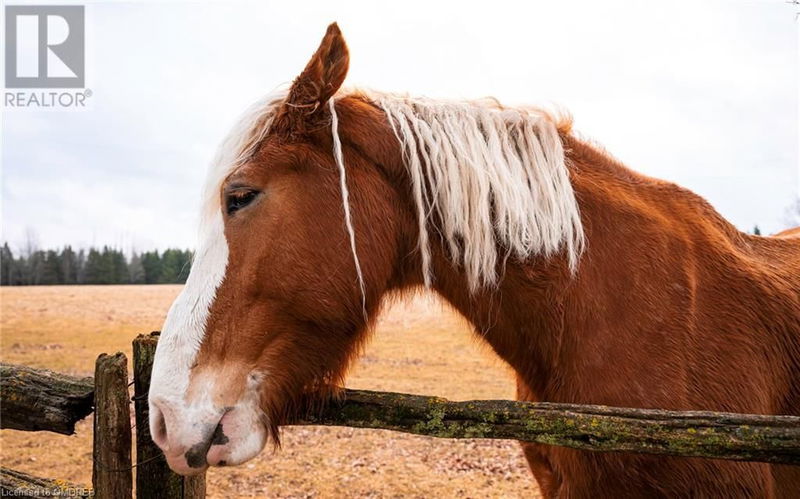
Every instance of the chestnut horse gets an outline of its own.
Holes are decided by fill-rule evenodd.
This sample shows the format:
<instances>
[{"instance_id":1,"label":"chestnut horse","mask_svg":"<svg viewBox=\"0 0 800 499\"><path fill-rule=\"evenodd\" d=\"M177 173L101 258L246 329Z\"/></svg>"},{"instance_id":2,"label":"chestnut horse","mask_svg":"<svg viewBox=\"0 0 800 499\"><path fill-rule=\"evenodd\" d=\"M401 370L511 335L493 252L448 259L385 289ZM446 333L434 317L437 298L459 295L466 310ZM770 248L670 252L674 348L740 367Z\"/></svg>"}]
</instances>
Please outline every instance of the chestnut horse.
<instances>
[{"instance_id":1,"label":"chestnut horse","mask_svg":"<svg viewBox=\"0 0 800 499\"><path fill-rule=\"evenodd\" d=\"M212 466L235 465L255 457L310 394L329 395L363 345L384 297L424 286L436 291L473 323L475 331L517 372L519 399L632 407L800 415L800 239L750 236L739 232L700 197L673 184L637 174L571 132L569 119L531 108L508 108L494 101L452 102L340 89L349 65L348 49L335 23L290 89L267 98L250 109L222 145L207 180L197 253L187 284L169 311L157 350L149 398L151 433L174 471L190 475ZM767 464L582 451L543 445L523 444L532 471L545 497L787 497L800 492L800 468Z\"/></svg>"}]
</instances>

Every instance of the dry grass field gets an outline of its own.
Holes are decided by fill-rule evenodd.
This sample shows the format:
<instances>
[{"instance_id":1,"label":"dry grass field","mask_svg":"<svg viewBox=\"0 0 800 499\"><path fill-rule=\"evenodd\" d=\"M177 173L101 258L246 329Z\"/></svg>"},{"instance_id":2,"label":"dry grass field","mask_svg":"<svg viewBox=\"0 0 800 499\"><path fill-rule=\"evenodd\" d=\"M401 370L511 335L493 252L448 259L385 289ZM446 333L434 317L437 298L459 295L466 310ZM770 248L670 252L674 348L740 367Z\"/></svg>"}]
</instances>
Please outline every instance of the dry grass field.
<instances>
[{"instance_id":1,"label":"dry grass field","mask_svg":"<svg viewBox=\"0 0 800 499\"><path fill-rule=\"evenodd\" d=\"M210 497L539 497L517 443L505 441L455 441L413 436L378 430L358 430L346 428L292 427L283 429L283 449L273 452L269 447L259 457L240 467L210 470L207 476ZM78 374L91 374L96 356L102 352L124 351L130 358L130 342L137 334L160 328L169 305L181 286L64 286L60 287L0 288L0 356L4 362L19 363ZM515 394L512 373L470 334L469 327L459 316L431 296L420 296L387 306L378 323L375 336L351 372L347 384L355 388L434 394L457 400L511 398ZM0 435L0 464L34 474L89 484L91 480L91 417L80 423L74 436L1 430Z\"/></svg>"}]
</instances>

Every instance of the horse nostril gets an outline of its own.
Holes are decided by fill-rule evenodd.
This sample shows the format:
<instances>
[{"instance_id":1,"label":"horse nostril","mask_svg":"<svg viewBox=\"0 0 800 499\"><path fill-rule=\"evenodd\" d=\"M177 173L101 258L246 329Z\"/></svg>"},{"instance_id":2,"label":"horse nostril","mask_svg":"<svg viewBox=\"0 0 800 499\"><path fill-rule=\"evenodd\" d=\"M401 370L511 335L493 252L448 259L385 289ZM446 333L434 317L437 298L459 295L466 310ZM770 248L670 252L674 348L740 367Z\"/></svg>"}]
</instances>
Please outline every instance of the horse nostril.
<instances>
[{"instance_id":1,"label":"horse nostril","mask_svg":"<svg viewBox=\"0 0 800 499\"><path fill-rule=\"evenodd\" d=\"M212 435L211 441L211 445L224 445L229 442L229 438L224 434L223 429L223 425L222 420L217 426L214 431Z\"/></svg>"},{"instance_id":2,"label":"horse nostril","mask_svg":"<svg viewBox=\"0 0 800 499\"><path fill-rule=\"evenodd\" d=\"M168 447L167 428L165 417L163 411L159 408L158 403L154 401L152 406L150 407L151 415L151 423L150 427L152 440L160 447L165 450Z\"/></svg>"},{"instance_id":3,"label":"horse nostril","mask_svg":"<svg viewBox=\"0 0 800 499\"><path fill-rule=\"evenodd\" d=\"M207 463L212 466L223 466L225 465L228 452L226 445L229 441L228 437L224 434L222 422L215 429L211 437L207 451L206 458Z\"/></svg>"}]
</instances>

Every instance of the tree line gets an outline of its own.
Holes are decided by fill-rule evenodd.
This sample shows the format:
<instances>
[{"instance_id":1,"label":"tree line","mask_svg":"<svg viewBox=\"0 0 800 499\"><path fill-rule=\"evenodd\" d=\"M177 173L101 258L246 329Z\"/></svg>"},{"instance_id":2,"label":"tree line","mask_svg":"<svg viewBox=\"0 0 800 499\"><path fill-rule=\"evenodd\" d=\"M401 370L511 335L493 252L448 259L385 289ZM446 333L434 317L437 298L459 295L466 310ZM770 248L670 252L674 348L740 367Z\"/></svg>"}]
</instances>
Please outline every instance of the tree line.
<instances>
[{"instance_id":1,"label":"tree line","mask_svg":"<svg viewBox=\"0 0 800 499\"><path fill-rule=\"evenodd\" d=\"M129 258L119 249L109 247L82 249L76 251L70 246L66 246L59 250L32 250L24 251L16 257L6 242L0 249L0 285L109 284L146 284L185 283L190 270L193 253L189 250L169 249L160 252L156 250L141 253L133 252Z\"/></svg>"}]
</instances>

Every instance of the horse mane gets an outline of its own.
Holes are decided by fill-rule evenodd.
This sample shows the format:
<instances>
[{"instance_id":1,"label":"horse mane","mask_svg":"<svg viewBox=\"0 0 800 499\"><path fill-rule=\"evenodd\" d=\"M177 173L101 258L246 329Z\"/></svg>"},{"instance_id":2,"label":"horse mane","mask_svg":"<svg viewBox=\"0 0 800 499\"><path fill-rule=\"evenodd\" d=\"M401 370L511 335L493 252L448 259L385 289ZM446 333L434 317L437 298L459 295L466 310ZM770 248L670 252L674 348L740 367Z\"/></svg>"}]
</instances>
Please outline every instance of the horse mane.
<instances>
[{"instance_id":1,"label":"horse mane","mask_svg":"<svg viewBox=\"0 0 800 499\"><path fill-rule=\"evenodd\" d=\"M567 170L559 129L568 130L570 123L565 119L559 120L543 110L532 108L509 108L492 99L473 101L444 101L373 92L363 92L364 97L378 105L386 114L393 131L402 147L405 164L410 174L419 227L419 248L422 259L425 284L430 287L432 279L430 241L430 228L438 232L446 245L452 259L463 266L471 291L497 284L499 263L512 255L522 261L535 254L550 256L565 247L571 270L575 270L584 245L584 236L578 207Z\"/></svg>"},{"instance_id":2,"label":"horse mane","mask_svg":"<svg viewBox=\"0 0 800 499\"><path fill-rule=\"evenodd\" d=\"M535 108L509 108L492 99L473 101L444 101L371 91L351 90L337 92L334 101L347 96L356 96L371 102L384 111L403 152L403 158L410 177L420 233L418 246L422 259L424 282L429 287L433 281L430 242L432 232L439 233L453 261L463 266L471 291L497 284L499 264L511 256L523 260L533 255L551 256L562 249L566 251L570 269L574 272L584 245L584 235L577 202L570 180L560 133L567 133L572 122ZM287 93L282 89L258 101L246 111L221 145L208 176L204 192L204 219L220 209L219 191L226 177L251 158L265 137ZM349 216L347 184L343 181L341 187L348 231L352 242L354 235ZM340 151L333 150L333 156L343 174L346 165ZM336 133L336 104L330 106L332 133ZM354 244L352 250L358 268L358 258Z\"/></svg>"}]
</instances>

